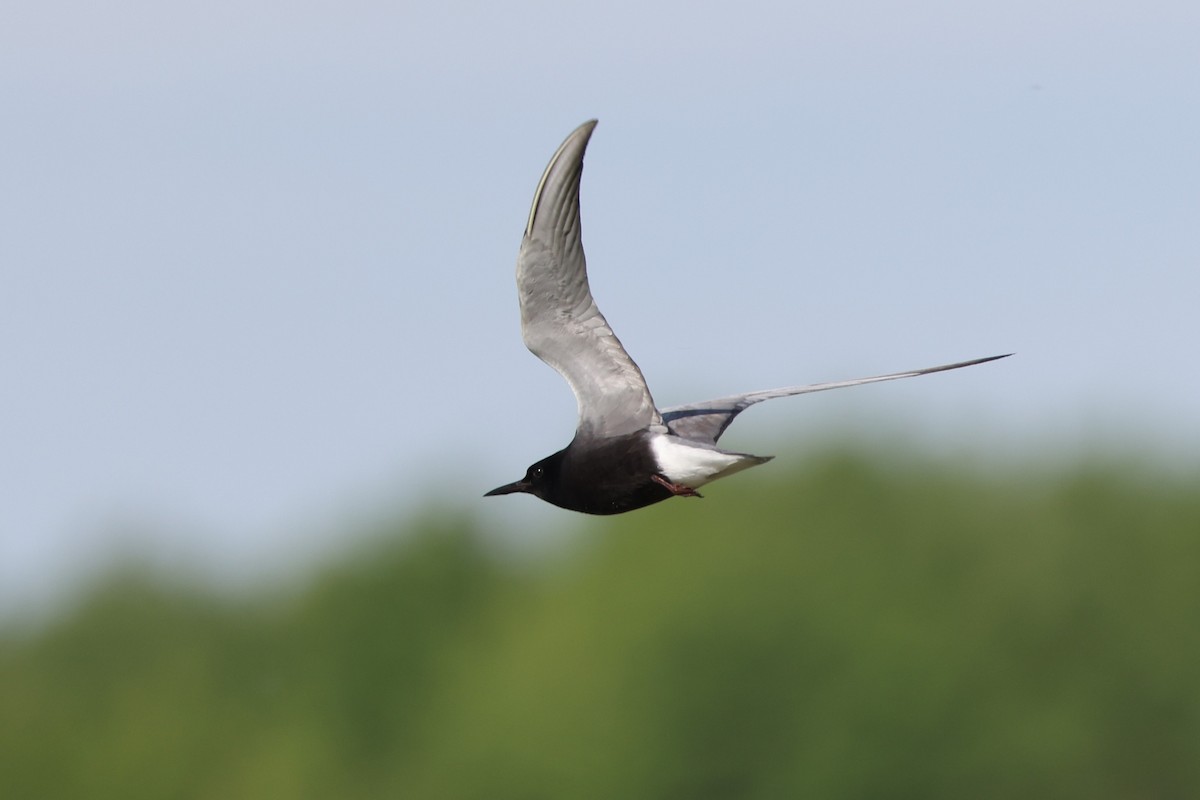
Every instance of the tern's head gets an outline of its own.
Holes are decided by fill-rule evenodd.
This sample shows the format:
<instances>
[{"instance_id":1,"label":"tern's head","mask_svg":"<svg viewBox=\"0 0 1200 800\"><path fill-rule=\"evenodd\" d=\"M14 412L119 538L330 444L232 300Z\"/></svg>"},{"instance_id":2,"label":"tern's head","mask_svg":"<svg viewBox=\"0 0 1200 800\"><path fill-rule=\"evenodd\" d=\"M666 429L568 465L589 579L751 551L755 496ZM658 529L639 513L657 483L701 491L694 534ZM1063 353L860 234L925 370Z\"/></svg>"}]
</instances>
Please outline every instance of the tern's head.
<instances>
[{"instance_id":1,"label":"tern's head","mask_svg":"<svg viewBox=\"0 0 1200 800\"><path fill-rule=\"evenodd\" d=\"M532 494L544 500L553 493L553 489L557 484L563 458L563 450L531 465L522 479L499 487L488 492L483 496L494 496L520 492Z\"/></svg>"}]
</instances>

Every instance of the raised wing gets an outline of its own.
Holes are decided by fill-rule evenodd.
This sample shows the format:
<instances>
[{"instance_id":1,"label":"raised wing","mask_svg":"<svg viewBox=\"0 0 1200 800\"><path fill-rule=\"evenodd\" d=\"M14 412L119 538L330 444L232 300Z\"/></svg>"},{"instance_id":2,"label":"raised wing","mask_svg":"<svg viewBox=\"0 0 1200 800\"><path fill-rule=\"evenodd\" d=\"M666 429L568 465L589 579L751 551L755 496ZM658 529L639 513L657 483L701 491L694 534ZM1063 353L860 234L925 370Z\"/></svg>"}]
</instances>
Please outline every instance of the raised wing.
<instances>
[{"instance_id":1,"label":"raised wing","mask_svg":"<svg viewBox=\"0 0 1200 800\"><path fill-rule=\"evenodd\" d=\"M523 339L528 349L566 378L575 395L579 411L578 434L604 438L663 424L640 369L629 356L595 304L589 288L581 236L579 191L584 152L597 121L591 120L571 133L552 157L537 186L518 259L516 273L522 320Z\"/></svg>"},{"instance_id":2,"label":"raised wing","mask_svg":"<svg viewBox=\"0 0 1200 800\"><path fill-rule=\"evenodd\" d=\"M1005 358L1013 354L1005 354L916 370L848 380L752 392L689 405L671 407L662 411L662 418L671 432L688 440L714 445L736 416L751 405L770 399L917 376L957 369Z\"/></svg>"}]
</instances>

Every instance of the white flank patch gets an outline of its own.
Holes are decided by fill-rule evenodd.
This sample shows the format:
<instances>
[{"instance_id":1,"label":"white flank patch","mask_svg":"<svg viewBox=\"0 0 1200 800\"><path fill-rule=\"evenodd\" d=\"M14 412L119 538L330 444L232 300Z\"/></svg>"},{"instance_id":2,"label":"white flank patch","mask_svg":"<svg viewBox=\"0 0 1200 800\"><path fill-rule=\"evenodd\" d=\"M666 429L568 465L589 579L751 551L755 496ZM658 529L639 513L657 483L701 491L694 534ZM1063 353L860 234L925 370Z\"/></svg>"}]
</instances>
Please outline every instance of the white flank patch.
<instances>
[{"instance_id":1,"label":"white flank patch","mask_svg":"<svg viewBox=\"0 0 1200 800\"><path fill-rule=\"evenodd\" d=\"M661 472L670 482L695 489L719 478L762 462L759 458L689 444L674 435L656 434L651 437L652 452Z\"/></svg>"}]
</instances>

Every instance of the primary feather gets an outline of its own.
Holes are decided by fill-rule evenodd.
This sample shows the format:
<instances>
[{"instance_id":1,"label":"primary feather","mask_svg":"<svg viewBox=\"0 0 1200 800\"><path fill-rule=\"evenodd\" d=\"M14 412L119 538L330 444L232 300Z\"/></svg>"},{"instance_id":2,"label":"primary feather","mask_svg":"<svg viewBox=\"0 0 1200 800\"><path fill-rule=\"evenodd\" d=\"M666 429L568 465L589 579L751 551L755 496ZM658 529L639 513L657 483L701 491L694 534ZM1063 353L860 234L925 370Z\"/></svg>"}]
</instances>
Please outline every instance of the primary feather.
<instances>
[{"instance_id":1,"label":"primary feather","mask_svg":"<svg viewBox=\"0 0 1200 800\"><path fill-rule=\"evenodd\" d=\"M523 338L527 348L564 377L575 394L579 412L577 435L592 437L616 436L663 424L640 369L629 356L596 305L589 288L580 226L579 191L584 152L596 121L592 120L580 126L564 141L544 171L536 190L517 263L517 280L522 319Z\"/></svg>"},{"instance_id":2,"label":"primary feather","mask_svg":"<svg viewBox=\"0 0 1200 800\"><path fill-rule=\"evenodd\" d=\"M847 380L750 392L692 404L670 407L661 412L662 417L671 433L692 441L715 444L736 416L751 405L771 399L923 375L966 367L1004 358L1012 354L1004 354L915 370Z\"/></svg>"}]
</instances>

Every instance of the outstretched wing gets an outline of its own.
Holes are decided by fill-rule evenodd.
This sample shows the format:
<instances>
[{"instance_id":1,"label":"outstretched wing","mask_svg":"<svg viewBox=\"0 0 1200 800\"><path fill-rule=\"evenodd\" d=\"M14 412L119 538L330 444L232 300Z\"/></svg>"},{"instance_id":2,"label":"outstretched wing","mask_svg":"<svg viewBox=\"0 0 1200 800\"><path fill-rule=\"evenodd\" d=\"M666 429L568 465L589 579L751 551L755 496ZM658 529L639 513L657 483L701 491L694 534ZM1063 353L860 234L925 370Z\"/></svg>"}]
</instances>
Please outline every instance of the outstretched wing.
<instances>
[{"instance_id":1,"label":"outstretched wing","mask_svg":"<svg viewBox=\"0 0 1200 800\"><path fill-rule=\"evenodd\" d=\"M578 433L598 438L629 433L663 423L641 372L620 343L596 305L589 288L581 236L579 192L584 152L597 121L591 120L571 133L552 157L537 186L518 259L516 273L522 320L523 339L528 349L561 374L574 391L579 411Z\"/></svg>"},{"instance_id":2,"label":"outstretched wing","mask_svg":"<svg viewBox=\"0 0 1200 800\"><path fill-rule=\"evenodd\" d=\"M966 367L1007 357L1012 354L1005 354L916 370L848 380L752 392L694 404L673 407L662 410L662 418L671 432L685 439L714 445L737 415L750 406L769 399L923 375Z\"/></svg>"}]
</instances>

